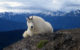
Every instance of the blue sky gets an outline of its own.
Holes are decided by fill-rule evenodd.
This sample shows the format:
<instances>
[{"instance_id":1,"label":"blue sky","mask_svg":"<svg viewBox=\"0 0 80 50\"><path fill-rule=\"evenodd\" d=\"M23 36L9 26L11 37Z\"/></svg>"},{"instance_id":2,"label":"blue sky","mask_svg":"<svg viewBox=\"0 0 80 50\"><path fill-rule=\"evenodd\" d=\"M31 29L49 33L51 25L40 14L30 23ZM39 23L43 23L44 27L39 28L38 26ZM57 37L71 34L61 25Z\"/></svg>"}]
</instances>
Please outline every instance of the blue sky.
<instances>
[{"instance_id":1,"label":"blue sky","mask_svg":"<svg viewBox=\"0 0 80 50\"><path fill-rule=\"evenodd\" d=\"M39 11L40 13L40 9L42 9L54 11L60 10L65 11L69 11L73 10L80 9L80 0L12 0L14 1L10 0L0 0L0 12L6 12L4 11L11 12L33 12L31 11L35 12L33 11Z\"/></svg>"}]
</instances>

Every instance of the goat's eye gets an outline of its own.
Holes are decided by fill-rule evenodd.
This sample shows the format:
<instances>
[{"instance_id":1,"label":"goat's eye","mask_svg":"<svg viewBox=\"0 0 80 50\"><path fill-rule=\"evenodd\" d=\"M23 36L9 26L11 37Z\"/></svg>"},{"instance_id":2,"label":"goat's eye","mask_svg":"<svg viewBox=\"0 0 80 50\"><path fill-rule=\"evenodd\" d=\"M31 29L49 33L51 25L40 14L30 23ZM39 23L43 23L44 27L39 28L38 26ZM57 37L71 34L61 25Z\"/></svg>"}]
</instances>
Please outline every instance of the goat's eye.
<instances>
[{"instance_id":1,"label":"goat's eye","mask_svg":"<svg viewBox=\"0 0 80 50\"><path fill-rule=\"evenodd\" d=\"M33 28L33 26L30 27Z\"/></svg>"}]
</instances>

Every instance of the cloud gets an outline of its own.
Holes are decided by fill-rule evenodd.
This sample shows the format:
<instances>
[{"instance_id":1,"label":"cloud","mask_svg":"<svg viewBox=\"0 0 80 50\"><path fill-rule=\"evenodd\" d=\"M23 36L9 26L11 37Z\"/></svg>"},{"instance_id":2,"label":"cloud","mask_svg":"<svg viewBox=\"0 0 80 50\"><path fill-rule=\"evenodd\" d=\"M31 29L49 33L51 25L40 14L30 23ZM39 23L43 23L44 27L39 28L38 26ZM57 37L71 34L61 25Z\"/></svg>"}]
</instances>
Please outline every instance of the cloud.
<instances>
[{"instance_id":1,"label":"cloud","mask_svg":"<svg viewBox=\"0 0 80 50\"><path fill-rule=\"evenodd\" d=\"M49 1L47 7L46 5L47 8L52 10L53 11L61 10L66 11L75 10L76 9L80 9L80 0L52 0L50 3ZM44 6L45 8L45 5Z\"/></svg>"},{"instance_id":2,"label":"cloud","mask_svg":"<svg viewBox=\"0 0 80 50\"><path fill-rule=\"evenodd\" d=\"M5 6L15 7L22 6L24 4L17 2L0 2L0 6L6 7Z\"/></svg>"},{"instance_id":3,"label":"cloud","mask_svg":"<svg viewBox=\"0 0 80 50\"><path fill-rule=\"evenodd\" d=\"M22 9L0 9L0 12L11 12L20 13L24 13L28 12L29 13L34 13L43 12L39 10L34 10L26 9L28 10Z\"/></svg>"},{"instance_id":4,"label":"cloud","mask_svg":"<svg viewBox=\"0 0 80 50\"><path fill-rule=\"evenodd\" d=\"M0 9L2 13L2 11L5 11L6 10L6 11L11 11L12 10L13 11L13 10L16 10L17 11L17 10L21 12L22 11L22 12L26 10L29 10L30 11L31 10L32 11L32 10L37 10L37 11L40 11L40 9L43 9L43 10L58 11L58 10L61 10L61 11L71 11L72 10L80 9L80 0L23 0L23 1L22 0L17 0L18 1L14 0L13 2L12 0L5 1L5 0L2 1L0 2ZM22 10L24 10L22 11Z\"/></svg>"},{"instance_id":5,"label":"cloud","mask_svg":"<svg viewBox=\"0 0 80 50\"><path fill-rule=\"evenodd\" d=\"M29 4L29 2L23 3L23 2L0 2L0 12L23 12L24 11L25 12L26 11L26 12L29 12L29 10L27 10L28 7L32 6ZM26 9L26 10L25 9Z\"/></svg>"}]
</instances>

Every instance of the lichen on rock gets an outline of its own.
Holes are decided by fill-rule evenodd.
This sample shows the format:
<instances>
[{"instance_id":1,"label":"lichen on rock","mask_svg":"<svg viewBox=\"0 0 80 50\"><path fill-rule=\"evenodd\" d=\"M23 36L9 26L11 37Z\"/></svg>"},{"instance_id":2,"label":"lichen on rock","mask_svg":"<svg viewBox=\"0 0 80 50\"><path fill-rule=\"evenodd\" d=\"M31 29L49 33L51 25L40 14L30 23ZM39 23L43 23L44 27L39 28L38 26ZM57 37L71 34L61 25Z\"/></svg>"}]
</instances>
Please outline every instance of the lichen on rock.
<instances>
[{"instance_id":1,"label":"lichen on rock","mask_svg":"<svg viewBox=\"0 0 80 50\"><path fill-rule=\"evenodd\" d=\"M4 50L80 50L80 29L77 29L78 33L77 33L73 33L74 30L76 32L75 29L73 30L69 30L59 31L51 34L49 33L46 34L46 33L42 35L35 35L31 37L26 38L19 41L3 49ZM66 32L68 33L65 33Z\"/></svg>"},{"instance_id":2,"label":"lichen on rock","mask_svg":"<svg viewBox=\"0 0 80 50\"><path fill-rule=\"evenodd\" d=\"M48 42L48 40L42 40L37 44L37 48L41 48L47 44Z\"/></svg>"}]
</instances>

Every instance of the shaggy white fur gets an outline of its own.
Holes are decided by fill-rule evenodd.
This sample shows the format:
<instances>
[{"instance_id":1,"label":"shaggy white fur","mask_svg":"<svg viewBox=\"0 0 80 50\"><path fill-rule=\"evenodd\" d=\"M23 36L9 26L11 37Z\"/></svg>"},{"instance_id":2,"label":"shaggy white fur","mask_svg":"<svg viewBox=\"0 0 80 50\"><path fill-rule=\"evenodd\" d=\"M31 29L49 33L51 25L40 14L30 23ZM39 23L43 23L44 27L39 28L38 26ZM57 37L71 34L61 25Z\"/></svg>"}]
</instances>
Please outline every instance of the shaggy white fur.
<instances>
[{"instance_id":1,"label":"shaggy white fur","mask_svg":"<svg viewBox=\"0 0 80 50\"><path fill-rule=\"evenodd\" d=\"M50 23L46 21L42 18L38 16L29 16L31 17L27 18L27 24L28 28L27 31L24 32L23 37L26 38L28 36L32 36L34 34L38 34L49 33L53 33L53 28Z\"/></svg>"}]
</instances>

